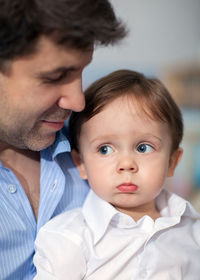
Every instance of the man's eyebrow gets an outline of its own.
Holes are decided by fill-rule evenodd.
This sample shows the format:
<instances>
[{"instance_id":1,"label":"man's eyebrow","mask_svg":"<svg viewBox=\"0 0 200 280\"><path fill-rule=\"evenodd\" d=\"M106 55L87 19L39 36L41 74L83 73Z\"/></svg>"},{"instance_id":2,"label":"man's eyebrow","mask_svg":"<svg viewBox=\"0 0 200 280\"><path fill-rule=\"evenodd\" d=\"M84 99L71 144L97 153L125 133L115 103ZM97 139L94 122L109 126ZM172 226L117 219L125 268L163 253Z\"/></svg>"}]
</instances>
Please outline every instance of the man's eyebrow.
<instances>
[{"instance_id":1,"label":"man's eyebrow","mask_svg":"<svg viewBox=\"0 0 200 280\"><path fill-rule=\"evenodd\" d=\"M58 75L56 74L64 73L70 71L76 70L76 67L72 66L68 67L59 67L55 69L47 71L43 71L36 74L36 78L43 78L49 76Z\"/></svg>"}]
</instances>

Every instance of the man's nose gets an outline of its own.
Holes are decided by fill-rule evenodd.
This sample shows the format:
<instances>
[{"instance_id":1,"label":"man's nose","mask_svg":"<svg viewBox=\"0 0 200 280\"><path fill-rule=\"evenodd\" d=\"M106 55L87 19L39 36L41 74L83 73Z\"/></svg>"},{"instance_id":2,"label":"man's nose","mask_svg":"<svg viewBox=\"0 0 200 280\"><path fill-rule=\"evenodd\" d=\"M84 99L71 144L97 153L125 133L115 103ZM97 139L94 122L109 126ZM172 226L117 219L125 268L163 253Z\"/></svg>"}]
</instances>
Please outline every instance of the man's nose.
<instances>
[{"instance_id":1,"label":"man's nose","mask_svg":"<svg viewBox=\"0 0 200 280\"><path fill-rule=\"evenodd\" d=\"M60 108L67 109L77 112L81 111L84 109L85 105L85 99L82 88L82 78L80 78L73 81L69 84L63 85L61 89L60 87L60 96L57 102L57 104Z\"/></svg>"}]
</instances>

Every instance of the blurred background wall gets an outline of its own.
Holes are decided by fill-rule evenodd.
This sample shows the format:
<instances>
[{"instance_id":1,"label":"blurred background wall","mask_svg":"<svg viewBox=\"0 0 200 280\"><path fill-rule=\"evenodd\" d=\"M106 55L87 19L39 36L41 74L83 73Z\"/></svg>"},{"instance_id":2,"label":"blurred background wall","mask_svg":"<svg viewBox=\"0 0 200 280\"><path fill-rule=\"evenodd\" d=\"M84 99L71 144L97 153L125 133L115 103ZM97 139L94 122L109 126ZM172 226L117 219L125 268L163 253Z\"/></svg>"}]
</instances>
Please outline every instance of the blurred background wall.
<instances>
[{"instance_id":1,"label":"blurred background wall","mask_svg":"<svg viewBox=\"0 0 200 280\"><path fill-rule=\"evenodd\" d=\"M200 0L117 0L110 0L118 16L126 23L129 30L128 36L119 45L112 47L99 47L95 50L93 62L88 66L84 72L84 82L83 87L85 88L92 82L110 72L122 68L130 69L142 72L148 76L155 76L161 79L170 91L178 104L181 108L185 124L185 133L182 145L184 149L184 154L181 162L176 171L175 176L167 181L166 187L191 201L195 208L200 212Z\"/></svg>"}]
</instances>

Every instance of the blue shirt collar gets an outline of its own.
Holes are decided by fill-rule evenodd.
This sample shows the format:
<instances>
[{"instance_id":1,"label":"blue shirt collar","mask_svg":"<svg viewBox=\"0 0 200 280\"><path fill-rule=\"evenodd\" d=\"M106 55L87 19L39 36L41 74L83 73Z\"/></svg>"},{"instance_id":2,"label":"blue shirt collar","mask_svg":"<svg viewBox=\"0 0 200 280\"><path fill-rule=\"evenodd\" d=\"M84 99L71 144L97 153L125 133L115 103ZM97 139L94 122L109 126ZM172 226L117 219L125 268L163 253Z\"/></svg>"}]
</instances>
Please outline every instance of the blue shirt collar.
<instances>
[{"instance_id":1,"label":"blue shirt collar","mask_svg":"<svg viewBox=\"0 0 200 280\"><path fill-rule=\"evenodd\" d=\"M66 152L70 152L71 150L70 144L68 139L67 138L63 133L62 131L59 131L56 136L55 142L53 144L51 148L52 150L52 157L54 158L59 154Z\"/></svg>"},{"instance_id":2,"label":"blue shirt collar","mask_svg":"<svg viewBox=\"0 0 200 280\"><path fill-rule=\"evenodd\" d=\"M62 131L58 131L60 132L57 132L55 141L54 142L51 146L46 149L50 149L52 157L52 159L55 159L57 155L62 154L60 153L70 152L71 150L70 144L68 138L67 140L67 136L64 135Z\"/></svg>"}]
</instances>

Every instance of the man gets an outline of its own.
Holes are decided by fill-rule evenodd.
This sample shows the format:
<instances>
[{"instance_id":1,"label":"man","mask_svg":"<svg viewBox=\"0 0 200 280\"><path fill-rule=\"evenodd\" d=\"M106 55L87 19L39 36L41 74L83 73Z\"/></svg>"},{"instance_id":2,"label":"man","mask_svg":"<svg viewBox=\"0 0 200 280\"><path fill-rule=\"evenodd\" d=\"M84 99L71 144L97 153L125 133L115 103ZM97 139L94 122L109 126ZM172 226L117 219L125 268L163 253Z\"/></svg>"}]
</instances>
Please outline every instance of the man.
<instances>
[{"instance_id":1,"label":"man","mask_svg":"<svg viewBox=\"0 0 200 280\"><path fill-rule=\"evenodd\" d=\"M94 44L108 44L116 42L125 36L125 29L115 16L112 8L107 0L18 0L0 0L0 200L0 280L32 279L35 273L35 268L32 261L34 253L34 242L38 229L51 218L64 211L72 208L81 206L88 191L88 185L79 179L79 175L71 160L69 143L64 133L64 123L72 111L81 111L84 107L84 97L82 93L82 72L85 66L91 62Z\"/></svg>"}]
</instances>

